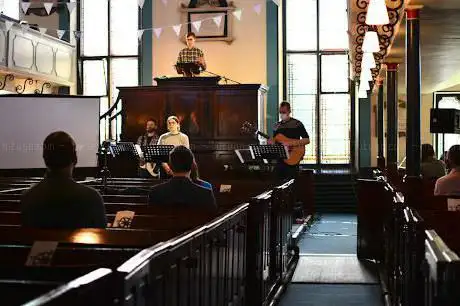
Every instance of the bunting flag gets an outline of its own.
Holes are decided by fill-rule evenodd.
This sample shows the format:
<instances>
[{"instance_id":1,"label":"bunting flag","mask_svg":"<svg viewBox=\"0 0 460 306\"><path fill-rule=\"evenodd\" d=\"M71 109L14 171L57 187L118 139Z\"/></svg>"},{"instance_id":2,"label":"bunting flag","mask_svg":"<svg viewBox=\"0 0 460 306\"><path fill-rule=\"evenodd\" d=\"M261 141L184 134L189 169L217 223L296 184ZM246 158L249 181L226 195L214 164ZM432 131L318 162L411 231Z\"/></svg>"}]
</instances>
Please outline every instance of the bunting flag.
<instances>
[{"instance_id":1,"label":"bunting flag","mask_svg":"<svg viewBox=\"0 0 460 306\"><path fill-rule=\"evenodd\" d=\"M242 14L242 10L240 9L236 10L233 12L233 14L240 22Z\"/></svg>"},{"instance_id":2,"label":"bunting flag","mask_svg":"<svg viewBox=\"0 0 460 306\"><path fill-rule=\"evenodd\" d=\"M279 0L272 0L274 4L275 3L278 7L279 5Z\"/></svg>"},{"instance_id":3,"label":"bunting flag","mask_svg":"<svg viewBox=\"0 0 460 306\"><path fill-rule=\"evenodd\" d=\"M166 7L168 3L168 0L162 0L162 2Z\"/></svg>"},{"instance_id":4,"label":"bunting flag","mask_svg":"<svg viewBox=\"0 0 460 306\"><path fill-rule=\"evenodd\" d=\"M138 0L138 4L141 9L143 8L145 0Z\"/></svg>"},{"instance_id":5,"label":"bunting flag","mask_svg":"<svg viewBox=\"0 0 460 306\"><path fill-rule=\"evenodd\" d=\"M201 27L201 23L202 21L200 20L198 21L196 21L192 22L193 27L195 28L196 32L199 32Z\"/></svg>"},{"instance_id":6,"label":"bunting flag","mask_svg":"<svg viewBox=\"0 0 460 306\"><path fill-rule=\"evenodd\" d=\"M11 21L5 21L5 25L6 31L7 32L12 28L13 24L13 22Z\"/></svg>"},{"instance_id":7,"label":"bunting flag","mask_svg":"<svg viewBox=\"0 0 460 306\"><path fill-rule=\"evenodd\" d=\"M154 28L153 30L157 39L159 38L162 32L163 28Z\"/></svg>"},{"instance_id":8,"label":"bunting flag","mask_svg":"<svg viewBox=\"0 0 460 306\"><path fill-rule=\"evenodd\" d=\"M176 36L179 36L180 34L181 29L182 25L180 24L176 25L175 26L174 24L173 29L176 34Z\"/></svg>"},{"instance_id":9,"label":"bunting flag","mask_svg":"<svg viewBox=\"0 0 460 306\"><path fill-rule=\"evenodd\" d=\"M70 2L66 3L68 11L69 11L69 14L73 14L72 13L76 6L76 3L74 2Z\"/></svg>"},{"instance_id":10,"label":"bunting flag","mask_svg":"<svg viewBox=\"0 0 460 306\"><path fill-rule=\"evenodd\" d=\"M56 32L59 39L63 39L62 38L64 35L66 31L64 30L57 30Z\"/></svg>"},{"instance_id":11,"label":"bunting flag","mask_svg":"<svg viewBox=\"0 0 460 306\"><path fill-rule=\"evenodd\" d=\"M220 27L222 20L223 16L222 15L218 15L220 16L213 17L213 19L214 23L218 26L216 27Z\"/></svg>"},{"instance_id":12,"label":"bunting flag","mask_svg":"<svg viewBox=\"0 0 460 306\"><path fill-rule=\"evenodd\" d=\"M49 15L52 9L53 5L53 3L51 2L44 2L43 4L48 15Z\"/></svg>"},{"instance_id":13,"label":"bunting flag","mask_svg":"<svg viewBox=\"0 0 460 306\"><path fill-rule=\"evenodd\" d=\"M41 34L42 35L46 34L47 30L47 28L43 28L41 27L40 26L39 31Z\"/></svg>"},{"instance_id":14,"label":"bunting flag","mask_svg":"<svg viewBox=\"0 0 460 306\"><path fill-rule=\"evenodd\" d=\"M21 2L21 6L24 13L25 14L27 14L27 12L30 7L31 3L29 2Z\"/></svg>"},{"instance_id":15,"label":"bunting flag","mask_svg":"<svg viewBox=\"0 0 460 306\"><path fill-rule=\"evenodd\" d=\"M143 29L139 29L138 32L138 40L142 40L141 39L144 33L144 30Z\"/></svg>"},{"instance_id":16,"label":"bunting flag","mask_svg":"<svg viewBox=\"0 0 460 306\"><path fill-rule=\"evenodd\" d=\"M258 15L260 15L262 7L262 5L260 4L255 4L253 8L254 10L257 14Z\"/></svg>"}]
</instances>

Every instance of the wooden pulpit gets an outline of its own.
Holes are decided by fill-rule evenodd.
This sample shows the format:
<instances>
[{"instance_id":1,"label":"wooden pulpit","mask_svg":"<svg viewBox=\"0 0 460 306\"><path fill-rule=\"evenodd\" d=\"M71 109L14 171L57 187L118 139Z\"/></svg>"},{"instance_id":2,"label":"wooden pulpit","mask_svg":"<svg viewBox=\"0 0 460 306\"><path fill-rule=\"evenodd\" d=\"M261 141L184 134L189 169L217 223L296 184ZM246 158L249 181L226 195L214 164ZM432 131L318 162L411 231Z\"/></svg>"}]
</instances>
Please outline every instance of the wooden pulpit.
<instances>
[{"instance_id":1,"label":"wooden pulpit","mask_svg":"<svg viewBox=\"0 0 460 306\"><path fill-rule=\"evenodd\" d=\"M248 135L241 132L241 126L247 121L252 123L263 131L267 132L266 119L266 94L268 90L266 86L258 84L218 85L219 77L193 77L189 78L179 77L177 78L157 78L157 86L127 87L119 87L122 106L122 119L121 140L135 142L139 136L145 134L145 121L151 117L158 121L160 134L166 132L166 120L168 116L173 115L177 116L181 123L181 131L189 136L191 147L197 159L202 174L208 176L213 174L208 171L219 171L227 165L239 162L233 150L247 148L249 144L257 142L254 135Z\"/></svg>"}]
</instances>

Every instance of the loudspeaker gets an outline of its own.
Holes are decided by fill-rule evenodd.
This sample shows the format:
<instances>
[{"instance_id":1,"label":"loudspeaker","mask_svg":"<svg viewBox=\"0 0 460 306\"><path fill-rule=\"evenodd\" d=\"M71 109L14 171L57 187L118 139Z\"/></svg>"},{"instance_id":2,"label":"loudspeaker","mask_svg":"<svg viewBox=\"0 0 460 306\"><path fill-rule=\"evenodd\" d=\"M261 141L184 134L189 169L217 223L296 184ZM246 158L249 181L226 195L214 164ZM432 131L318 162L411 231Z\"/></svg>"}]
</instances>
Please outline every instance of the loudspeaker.
<instances>
[{"instance_id":1,"label":"loudspeaker","mask_svg":"<svg viewBox=\"0 0 460 306\"><path fill-rule=\"evenodd\" d=\"M437 109L431 109L430 114L430 133L456 134L460 134L460 110L454 109L441 109L435 108Z\"/></svg>"}]
</instances>

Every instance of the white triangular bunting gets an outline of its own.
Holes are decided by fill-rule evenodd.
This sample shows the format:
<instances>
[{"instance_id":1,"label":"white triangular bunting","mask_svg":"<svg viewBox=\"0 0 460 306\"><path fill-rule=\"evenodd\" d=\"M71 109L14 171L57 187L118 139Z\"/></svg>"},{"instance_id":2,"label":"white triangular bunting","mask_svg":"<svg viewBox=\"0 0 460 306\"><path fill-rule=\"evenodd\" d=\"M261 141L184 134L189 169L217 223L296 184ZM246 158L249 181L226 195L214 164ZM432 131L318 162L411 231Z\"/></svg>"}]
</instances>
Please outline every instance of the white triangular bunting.
<instances>
[{"instance_id":1,"label":"white triangular bunting","mask_svg":"<svg viewBox=\"0 0 460 306\"><path fill-rule=\"evenodd\" d=\"M142 36L143 36L144 30L138 30L138 40L141 40Z\"/></svg>"},{"instance_id":2,"label":"white triangular bunting","mask_svg":"<svg viewBox=\"0 0 460 306\"><path fill-rule=\"evenodd\" d=\"M56 30L57 35L59 39L63 39L62 38L66 31L64 30Z\"/></svg>"},{"instance_id":3,"label":"white triangular bunting","mask_svg":"<svg viewBox=\"0 0 460 306\"><path fill-rule=\"evenodd\" d=\"M178 36L180 35L181 27L183 25L179 24L174 26L173 25L173 29L177 36Z\"/></svg>"},{"instance_id":4,"label":"white triangular bunting","mask_svg":"<svg viewBox=\"0 0 460 306\"><path fill-rule=\"evenodd\" d=\"M159 38L161 34L163 29L161 28L154 28L153 30L155 34L156 37Z\"/></svg>"},{"instance_id":5,"label":"white triangular bunting","mask_svg":"<svg viewBox=\"0 0 460 306\"><path fill-rule=\"evenodd\" d=\"M68 11L69 11L69 14L73 14L72 13L76 6L76 3L74 2L70 2L66 3Z\"/></svg>"},{"instance_id":6,"label":"white triangular bunting","mask_svg":"<svg viewBox=\"0 0 460 306\"><path fill-rule=\"evenodd\" d=\"M27 12L31 4L30 2L21 2L21 6L24 13L25 14L27 14Z\"/></svg>"},{"instance_id":7,"label":"white triangular bunting","mask_svg":"<svg viewBox=\"0 0 460 306\"><path fill-rule=\"evenodd\" d=\"M272 0L273 2L274 3L279 6L279 0Z\"/></svg>"},{"instance_id":8,"label":"white triangular bunting","mask_svg":"<svg viewBox=\"0 0 460 306\"><path fill-rule=\"evenodd\" d=\"M223 16L222 15L218 15L220 16L213 17L213 19L214 23L218 26L216 27L220 27L222 20Z\"/></svg>"},{"instance_id":9,"label":"white triangular bunting","mask_svg":"<svg viewBox=\"0 0 460 306\"><path fill-rule=\"evenodd\" d=\"M259 15L260 15L262 7L263 6L259 3L260 4L255 4L253 7L254 11Z\"/></svg>"},{"instance_id":10,"label":"white triangular bunting","mask_svg":"<svg viewBox=\"0 0 460 306\"><path fill-rule=\"evenodd\" d=\"M235 11L234 10L233 15L239 20L241 20L242 12L242 11L243 10L239 9Z\"/></svg>"},{"instance_id":11,"label":"white triangular bunting","mask_svg":"<svg viewBox=\"0 0 460 306\"><path fill-rule=\"evenodd\" d=\"M202 21L200 20L198 21L196 21L192 22L193 27L195 28L196 32L200 32L199 31L201 27L201 23Z\"/></svg>"},{"instance_id":12,"label":"white triangular bunting","mask_svg":"<svg viewBox=\"0 0 460 306\"><path fill-rule=\"evenodd\" d=\"M39 30L42 35L46 34L47 30L47 28L44 28L40 27Z\"/></svg>"},{"instance_id":13,"label":"white triangular bunting","mask_svg":"<svg viewBox=\"0 0 460 306\"><path fill-rule=\"evenodd\" d=\"M53 6L53 3L51 2L44 2L43 4L46 11L48 15L49 15Z\"/></svg>"},{"instance_id":14,"label":"white triangular bunting","mask_svg":"<svg viewBox=\"0 0 460 306\"><path fill-rule=\"evenodd\" d=\"M168 3L168 0L162 0L162 2L166 7Z\"/></svg>"},{"instance_id":15,"label":"white triangular bunting","mask_svg":"<svg viewBox=\"0 0 460 306\"><path fill-rule=\"evenodd\" d=\"M6 31L7 32L12 28L13 24L13 22L11 21L5 21L5 25Z\"/></svg>"},{"instance_id":16,"label":"white triangular bunting","mask_svg":"<svg viewBox=\"0 0 460 306\"><path fill-rule=\"evenodd\" d=\"M138 0L138 4L141 9L143 8L145 0Z\"/></svg>"}]
</instances>

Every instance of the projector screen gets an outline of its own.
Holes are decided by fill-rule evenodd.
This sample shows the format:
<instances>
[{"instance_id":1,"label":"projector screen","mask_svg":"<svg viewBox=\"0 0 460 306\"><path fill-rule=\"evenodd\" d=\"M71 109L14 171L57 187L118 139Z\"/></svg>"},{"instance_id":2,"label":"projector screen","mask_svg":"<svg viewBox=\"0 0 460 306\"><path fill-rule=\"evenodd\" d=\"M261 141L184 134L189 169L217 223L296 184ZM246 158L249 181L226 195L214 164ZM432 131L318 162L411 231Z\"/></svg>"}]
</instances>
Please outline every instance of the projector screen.
<instances>
[{"instance_id":1,"label":"projector screen","mask_svg":"<svg viewBox=\"0 0 460 306\"><path fill-rule=\"evenodd\" d=\"M70 96L44 96L8 95L0 97L0 169L29 169L46 168L42 156L42 145L46 136L55 131L64 131L70 134L76 142L78 162L76 167L97 167L97 154L99 146L99 133L100 97Z\"/></svg>"}]
</instances>

